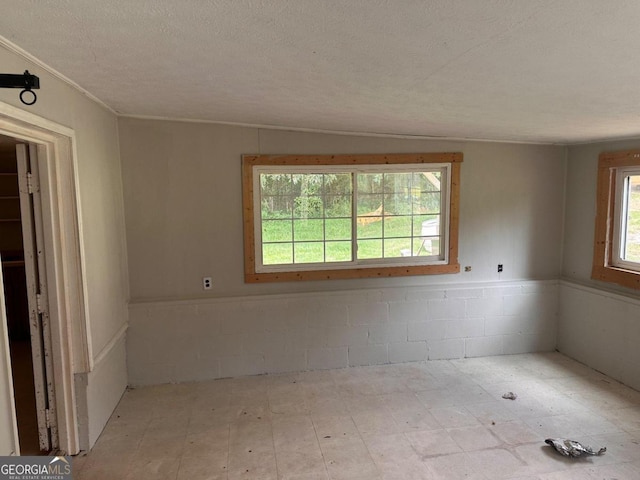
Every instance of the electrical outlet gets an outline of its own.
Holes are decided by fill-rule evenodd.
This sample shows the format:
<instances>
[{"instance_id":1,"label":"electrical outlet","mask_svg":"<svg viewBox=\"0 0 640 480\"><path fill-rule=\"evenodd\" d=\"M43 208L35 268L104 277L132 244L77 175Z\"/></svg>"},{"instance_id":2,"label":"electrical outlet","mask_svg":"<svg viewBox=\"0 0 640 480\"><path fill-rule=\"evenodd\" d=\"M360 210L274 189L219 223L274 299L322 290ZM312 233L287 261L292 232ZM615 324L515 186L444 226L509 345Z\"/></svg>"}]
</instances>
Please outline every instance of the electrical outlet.
<instances>
[{"instance_id":1,"label":"electrical outlet","mask_svg":"<svg viewBox=\"0 0 640 480\"><path fill-rule=\"evenodd\" d=\"M497 272L500 273L504 272L503 271L503 264L498 264L497 268Z\"/></svg>"},{"instance_id":2,"label":"electrical outlet","mask_svg":"<svg viewBox=\"0 0 640 480\"><path fill-rule=\"evenodd\" d=\"M203 288L204 290L208 290L212 289L212 277L203 277Z\"/></svg>"}]
</instances>

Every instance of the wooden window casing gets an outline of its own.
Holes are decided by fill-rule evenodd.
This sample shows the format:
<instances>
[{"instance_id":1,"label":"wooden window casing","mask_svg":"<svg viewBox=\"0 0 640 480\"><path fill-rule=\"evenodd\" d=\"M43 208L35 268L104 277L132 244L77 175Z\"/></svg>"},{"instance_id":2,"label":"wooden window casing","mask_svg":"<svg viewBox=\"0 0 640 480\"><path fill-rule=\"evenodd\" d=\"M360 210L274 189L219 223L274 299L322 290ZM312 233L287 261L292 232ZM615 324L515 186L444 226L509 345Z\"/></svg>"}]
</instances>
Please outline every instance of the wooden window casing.
<instances>
[{"instance_id":1,"label":"wooden window casing","mask_svg":"<svg viewBox=\"0 0 640 480\"><path fill-rule=\"evenodd\" d=\"M616 238L614 234L615 224L618 220L616 212L616 184L617 170L626 167L640 166L640 150L631 150L626 151L603 153L599 156L597 181L595 234L592 273L592 279L618 284L629 288L640 289L640 271L624 268L614 265L614 242Z\"/></svg>"},{"instance_id":2,"label":"wooden window casing","mask_svg":"<svg viewBox=\"0 0 640 480\"><path fill-rule=\"evenodd\" d=\"M384 277L459 273L460 269L458 257L460 165L463 159L462 153L420 153L415 154L311 155L244 155L242 161L243 203L245 282L250 283L285 281ZM394 165L439 164L449 164L449 202L447 206L448 244L447 259L446 263L393 266L378 266L335 269L327 262L327 268L317 269L261 273L256 271L256 254L255 215L261 213L254 210L254 191L254 167L265 165L276 166L338 166L361 165Z\"/></svg>"}]
</instances>

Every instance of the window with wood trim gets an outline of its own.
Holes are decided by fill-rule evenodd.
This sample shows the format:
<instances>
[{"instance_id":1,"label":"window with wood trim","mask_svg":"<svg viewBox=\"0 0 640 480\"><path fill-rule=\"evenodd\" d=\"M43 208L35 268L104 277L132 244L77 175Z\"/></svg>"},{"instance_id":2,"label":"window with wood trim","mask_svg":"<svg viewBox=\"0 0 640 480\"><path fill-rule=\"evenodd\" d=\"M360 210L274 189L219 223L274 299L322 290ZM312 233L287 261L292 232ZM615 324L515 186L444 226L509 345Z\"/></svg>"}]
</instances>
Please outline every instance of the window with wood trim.
<instances>
[{"instance_id":1,"label":"window with wood trim","mask_svg":"<svg viewBox=\"0 0 640 480\"><path fill-rule=\"evenodd\" d=\"M365 155L247 155L243 157L243 192L245 255L245 282L255 282L330 279L455 273L459 272L458 255L458 231L459 185L461 153L428 153L423 154Z\"/></svg>"},{"instance_id":2,"label":"window with wood trim","mask_svg":"<svg viewBox=\"0 0 640 480\"><path fill-rule=\"evenodd\" d=\"M617 152L600 154L598 168L597 201L594 254L592 278L633 288L640 289L640 150Z\"/></svg>"}]
</instances>

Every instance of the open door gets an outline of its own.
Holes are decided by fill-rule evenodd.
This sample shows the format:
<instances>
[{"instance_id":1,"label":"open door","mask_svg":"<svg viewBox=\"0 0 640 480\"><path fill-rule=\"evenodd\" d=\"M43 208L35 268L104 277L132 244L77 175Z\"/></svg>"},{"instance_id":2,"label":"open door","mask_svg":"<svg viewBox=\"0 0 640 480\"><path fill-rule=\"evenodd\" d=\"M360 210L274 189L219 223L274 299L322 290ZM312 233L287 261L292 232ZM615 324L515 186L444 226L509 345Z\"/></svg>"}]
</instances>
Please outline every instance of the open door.
<instances>
[{"instance_id":1,"label":"open door","mask_svg":"<svg viewBox=\"0 0 640 480\"><path fill-rule=\"evenodd\" d=\"M22 225L29 319L35 388L39 442L40 450L44 452L51 452L58 449L58 444L51 339L46 279L45 255L39 179L39 158L45 158L44 152L38 152L45 147L32 144L27 145L21 144L16 146L21 216Z\"/></svg>"},{"instance_id":2,"label":"open door","mask_svg":"<svg viewBox=\"0 0 640 480\"><path fill-rule=\"evenodd\" d=\"M19 447L17 421L15 413L14 402L14 394L11 369L11 365L4 295L2 270L0 267L0 455L4 456L11 455L20 455Z\"/></svg>"}]
</instances>

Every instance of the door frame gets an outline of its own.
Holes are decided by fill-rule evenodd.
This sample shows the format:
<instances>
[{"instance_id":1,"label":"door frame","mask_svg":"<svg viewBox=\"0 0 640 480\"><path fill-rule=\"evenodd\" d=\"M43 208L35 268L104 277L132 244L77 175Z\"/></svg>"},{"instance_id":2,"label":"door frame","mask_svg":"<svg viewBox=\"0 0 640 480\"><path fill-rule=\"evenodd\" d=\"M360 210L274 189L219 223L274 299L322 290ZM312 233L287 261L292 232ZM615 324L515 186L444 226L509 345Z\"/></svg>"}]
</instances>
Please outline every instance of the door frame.
<instances>
[{"instance_id":1,"label":"door frame","mask_svg":"<svg viewBox=\"0 0 640 480\"><path fill-rule=\"evenodd\" d=\"M54 387L56 399L56 415L58 423L59 449L68 454L78 454L80 447L78 424L78 410L74 380L74 374L88 372L93 369L93 357L89 334L87 292L84 258L75 132L69 128L7 104L0 102L0 134L22 141L43 145L46 154L39 173L40 179L47 285L50 311L51 339L54 373Z\"/></svg>"}]
</instances>

